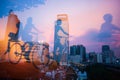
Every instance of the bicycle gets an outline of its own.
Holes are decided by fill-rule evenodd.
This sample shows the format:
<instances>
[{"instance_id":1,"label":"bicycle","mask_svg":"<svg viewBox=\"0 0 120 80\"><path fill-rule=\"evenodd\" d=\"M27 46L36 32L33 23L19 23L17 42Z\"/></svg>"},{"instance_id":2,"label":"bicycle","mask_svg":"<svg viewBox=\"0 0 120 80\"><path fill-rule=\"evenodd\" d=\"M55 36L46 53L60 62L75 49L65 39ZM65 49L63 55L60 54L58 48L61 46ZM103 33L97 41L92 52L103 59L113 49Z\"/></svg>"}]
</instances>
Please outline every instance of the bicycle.
<instances>
[{"instance_id":1,"label":"bicycle","mask_svg":"<svg viewBox=\"0 0 120 80\"><path fill-rule=\"evenodd\" d=\"M63 39L62 50L61 61L63 65L65 61L66 64L67 60L67 56L69 53L69 39L68 41L69 37L64 36L60 36L61 39Z\"/></svg>"},{"instance_id":2,"label":"bicycle","mask_svg":"<svg viewBox=\"0 0 120 80\"><path fill-rule=\"evenodd\" d=\"M18 64L22 58L23 57L28 57L29 58L28 61L30 59L29 63L30 62L32 61L32 65L33 64L35 68L40 69L41 69L41 64L43 63L42 60L42 56L43 44L38 42L24 42L26 43L22 42L25 44L21 44L21 41L17 40L15 40L12 36L8 36L11 38L8 40L8 44L6 52L5 51L4 55L7 54L8 54L8 58L10 63L14 64ZM27 54L28 52L29 54L30 55ZM13 36L13 33L12 34Z\"/></svg>"},{"instance_id":3,"label":"bicycle","mask_svg":"<svg viewBox=\"0 0 120 80\"><path fill-rule=\"evenodd\" d=\"M64 43L63 47L64 47L62 51L62 54L68 53L69 49L69 39L68 41L69 37L63 37L65 36L61 37L62 38L64 38Z\"/></svg>"}]
</instances>

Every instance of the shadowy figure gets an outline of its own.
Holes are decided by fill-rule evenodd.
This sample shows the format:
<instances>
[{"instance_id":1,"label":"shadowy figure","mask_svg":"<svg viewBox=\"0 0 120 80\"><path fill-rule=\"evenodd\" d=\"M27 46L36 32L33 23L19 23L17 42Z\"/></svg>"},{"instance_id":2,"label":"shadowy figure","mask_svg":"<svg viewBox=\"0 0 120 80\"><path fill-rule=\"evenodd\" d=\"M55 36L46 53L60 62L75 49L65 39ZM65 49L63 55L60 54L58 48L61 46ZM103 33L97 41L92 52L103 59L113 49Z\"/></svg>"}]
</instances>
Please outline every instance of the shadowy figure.
<instances>
[{"instance_id":1,"label":"shadowy figure","mask_svg":"<svg viewBox=\"0 0 120 80\"><path fill-rule=\"evenodd\" d=\"M62 20L58 19L56 22L55 28L54 39L54 50L55 54L60 55L58 54L62 54L63 45L60 43L60 39L63 37L58 34L59 31L63 31L61 32L65 34L66 35L70 35L68 33L64 31L61 25L62 24Z\"/></svg>"},{"instance_id":2,"label":"shadowy figure","mask_svg":"<svg viewBox=\"0 0 120 80\"><path fill-rule=\"evenodd\" d=\"M105 21L101 26L100 33L99 34L99 38L102 40L107 39L112 37L112 33L113 35L116 31L120 31L120 28L119 28L113 24L112 23L112 19L114 17L110 14L105 14L103 17Z\"/></svg>"},{"instance_id":3,"label":"shadowy figure","mask_svg":"<svg viewBox=\"0 0 120 80\"><path fill-rule=\"evenodd\" d=\"M22 35L21 33L21 39L26 43L22 46L26 46L28 43L29 47L29 49L30 50L26 51L25 56L25 60L26 58L27 62L30 62L30 60L29 56L33 46L34 46L34 43L32 41L33 35L37 36L39 31L33 24L32 21L32 17L29 17L27 20L27 22L24 28L20 30L23 30L21 31ZM33 33L32 30L35 30Z\"/></svg>"},{"instance_id":4,"label":"shadowy figure","mask_svg":"<svg viewBox=\"0 0 120 80\"><path fill-rule=\"evenodd\" d=\"M37 28L33 25L32 21L32 17L29 17L27 20L27 22L24 28L23 27L22 36L22 40L26 42L27 41L32 41L33 35L37 35L38 31L39 32ZM33 29L37 32L32 32L32 30Z\"/></svg>"},{"instance_id":5,"label":"shadowy figure","mask_svg":"<svg viewBox=\"0 0 120 80\"><path fill-rule=\"evenodd\" d=\"M5 46L8 42L8 35L11 39L12 40L18 40L18 36L20 25L20 21L17 16L17 15L14 14L13 10L10 10L9 13L7 24L5 35L5 40L4 38L5 42Z\"/></svg>"}]
</instances>

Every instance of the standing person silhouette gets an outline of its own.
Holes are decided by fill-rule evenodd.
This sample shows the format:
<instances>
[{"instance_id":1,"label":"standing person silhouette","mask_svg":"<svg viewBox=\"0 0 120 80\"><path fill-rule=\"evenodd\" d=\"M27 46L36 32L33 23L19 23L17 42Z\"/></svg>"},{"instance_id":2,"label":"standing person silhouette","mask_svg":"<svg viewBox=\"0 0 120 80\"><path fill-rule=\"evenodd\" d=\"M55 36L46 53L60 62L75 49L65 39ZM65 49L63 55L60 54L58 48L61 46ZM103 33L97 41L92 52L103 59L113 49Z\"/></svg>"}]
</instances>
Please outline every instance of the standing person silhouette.
<instances>
[{"instance_id":1,"label":"standing person silhouette","mask_svg":"<svg viewBox=\"0 0 120 80\"><path fill-rule=\"evenodd\" d=\"M27 41L32 41L32 38L33 34L37 34L38 31L39 32L37 28L36 28L32 22L32 17L28 17L27 20L27 22L24 28L23 27L22 36L22 40L26 42ZM36 32L32 32L32 30L33 28Z\"/></svg>"},{"instance_id":2,"label":"standing person silhouette","mask_svg":"<svg viewBox=\"0 0 120 80\"><path fill-rule=\"evenodd\" d=\"M25 55L26 62L30 62L30 57L29 56L33 46L34 45L32 41L33 35L37 35L38 33L39 32L40 32L34 25L32 22L32 17L28 17L27 20L27 21L24 28L23 29L21 36L22 35L21 37L24 42L30 44L28 45L32 47L29 47L29 48L28 52L27 50L25 54L26 56ZM34 31L36 32L32 32L32 29L36 30ZM24 43L24 45L25 45L25 44Z\"/></svg>"},{"instance_id":3,"label":"standing person silhouette","mask_svg":"<svg viewBox=\"0 0 120 80\"><path fill-rule=\"evenodd\" d=\"M58 32L61 31L63 34L68 35L70 35L68 33L64 31L61 25L62 24L62 20L60 19L59 18L56 22L55 28L54 39L54 51L56 53L54 54L59 53L57 56L60 54L62 54L62 51L63 47L61 43L60 42L60 38L61 40L62 36L60 36ZM59 62L59 59L58 60Z\"/></svg>"},{"instance_id":4,"label":"standing person silhouette","mask_svg":"<svg viewBox=\"0 0 120 80\"><path fill-rule=\"evenodd\" d=\"M20 20L18 19L17 15L14 14L13 10L10 10L9 13L7 24L5 35L4 41L5 39L5 44L7 47L8 43L7 45L8 41L8 36L11 32L12 33L14 34L16 41L18 38L18 36L20 24Z\"/></svg>"}]
</instances>

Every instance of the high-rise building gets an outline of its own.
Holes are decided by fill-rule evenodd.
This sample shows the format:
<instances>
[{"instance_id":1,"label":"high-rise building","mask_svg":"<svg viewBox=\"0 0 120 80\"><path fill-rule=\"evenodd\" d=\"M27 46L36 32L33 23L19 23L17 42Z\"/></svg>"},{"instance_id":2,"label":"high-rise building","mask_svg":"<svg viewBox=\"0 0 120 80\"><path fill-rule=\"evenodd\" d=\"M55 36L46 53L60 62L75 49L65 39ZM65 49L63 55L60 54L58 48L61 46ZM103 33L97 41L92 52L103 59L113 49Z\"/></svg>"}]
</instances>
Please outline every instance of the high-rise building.
<instances>
[{"instance_id":1,"label":"high-rise building","mask_svg":"<svg viewBox=\"0 0 120 80\"><path fill-rule=\"evenodd\" d=\"M77 45L76 48L76 55L80 55L80 45Z\"/></svg>"},{"instance_id":2,"label":"high-rise building","mask_svg":"<svg viewBox=\"0 0 120 80\"><path fill-rule=\"evenodd\" d=\"M102 52L109 51L110 49L109 45L102 45Z\"/></svg>"},{"instance_id":3,"label":"high-rise building","mask_svg":"<svg viewBox=\"0 0 120 80\"><path fill-rule=\"evenodd\" d=\"M89 55L89 62L96 63L97 63L97 54L94 52L90 52Z\"/></svg>"},{"instance_id":4,"label":"high-rise building","mask_svg":"<svg viewBox=\"0 0 120 80\"><path fill-rule=\"evenodd\" d=\"M97 54L97 63L102 63L102 54L98 53Z\"/></svg>"},{"instance_id":5,"label":"high-rise building","mask_svg":"<svg viewBox=\"0 0 120 80\"><path fill-rule=\"evenodd\" d=\"M114 57L114 52L110 49L109 45L103 45L102 48L102 53L103 63L113 63L115 56Z\"/></svg>"},{"instance_id":6,"label":"high-rise building","mask_svg":"<svg viewBox=\"0 0 120 80\"><path fill-rule=\"evenodd\" d=\"M70 46L70 55L76 55L76 45L72 45L74 46Z\"/></svg>"},{"instance_id":7,"label":"high-rise building","mask_svg":"<svg viewBox=\"0 0 120 80\"><path fill-rule=\"evenodd\" d=\"M82 45L80 45L80 50L81 62L85 62L86 60L86 48Z\"/></svg>"},{"instance_id":8,"label":"high-rise building","mask_svg":"<svg viewBox=\"0 0 120 80\"><path fill-rule=\"evenodd\" d=\"M79 62L85 62L86 61L86 48L83 45L73 45L73 46L70 46L70 55L72 59L74 59L74 60L71 60L76 62L76 61L78 62L79 61ZM78 60L75 60L75 59L78 59ZM78 58L79 58L79 59Z\"/></svg>"},{"instance_id":9,"label":"high-rise building","mask_svg":"<svg viewBox=\"0 0 120 80\"><path fill-rule=\"evenodd\" d=\"M59 14L58 13L57 18L55 25L54 40L54 53L57 57L58 58L55 57L59 63L60 62L62 61L63 63L63 61L67 62L67 56L69 53L69 27L68 18L67 14ZM62 59L63 58L65 59Z\"/></svg>"}]
</instances>

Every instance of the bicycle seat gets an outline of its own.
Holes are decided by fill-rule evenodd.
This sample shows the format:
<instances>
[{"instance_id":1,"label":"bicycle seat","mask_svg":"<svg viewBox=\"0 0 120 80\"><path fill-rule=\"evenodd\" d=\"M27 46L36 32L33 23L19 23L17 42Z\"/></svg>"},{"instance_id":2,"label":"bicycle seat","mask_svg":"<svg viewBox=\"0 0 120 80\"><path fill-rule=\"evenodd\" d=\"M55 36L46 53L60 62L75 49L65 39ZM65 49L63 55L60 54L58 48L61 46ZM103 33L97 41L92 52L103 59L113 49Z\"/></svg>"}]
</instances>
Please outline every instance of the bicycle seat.
<instances>
[{"instance_id":1,"label":"bicycle seat","mask_svg":"<svg viewBox=\"0 0 120 80\"><path fill-rule=\"evenodd\" d=\"M9 41L15 42L19 42L18 38L15 33L10 32L8 36L10 37Z\"/></svg>"}]
</instances>

